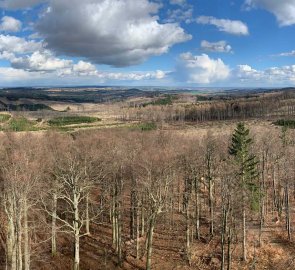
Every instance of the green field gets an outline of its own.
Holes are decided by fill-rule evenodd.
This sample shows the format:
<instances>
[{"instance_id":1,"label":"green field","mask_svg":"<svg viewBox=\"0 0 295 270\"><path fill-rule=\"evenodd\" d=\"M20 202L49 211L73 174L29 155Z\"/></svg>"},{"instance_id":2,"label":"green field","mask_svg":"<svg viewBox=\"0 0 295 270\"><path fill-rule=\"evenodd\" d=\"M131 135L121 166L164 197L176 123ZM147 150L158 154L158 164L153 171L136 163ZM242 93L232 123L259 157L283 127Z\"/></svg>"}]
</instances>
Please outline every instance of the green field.
<instances>
[{"instance_id":1,"label":"green field","mask_svg":"<svg viewBox=\"0 0 295 270\"><path fill-rule=\"evenodd\" d=\"M52 119L48 121L48 124L51 126L59 126L57 127L64 126L78 124L82 124L87 123L85 124L94 123L102 120L100 119L95 117L83 116L66 116L64 117L57 117Z\"/></svg>"},{"instance_id":2,"label":"green field","mask_svg":"<svg viewBox=\"0 0 295 270\"><path fill-rule=\"evenodd\" d=\"M16 117L18 118L13 118L9 121L7 125L5 125L2 129L5 131L12 131L16 132L27 131L35 131L40 130L39 128L35 126L37 123L38 122L28 120L24 117Z\"/></svg>"}]
</instances>

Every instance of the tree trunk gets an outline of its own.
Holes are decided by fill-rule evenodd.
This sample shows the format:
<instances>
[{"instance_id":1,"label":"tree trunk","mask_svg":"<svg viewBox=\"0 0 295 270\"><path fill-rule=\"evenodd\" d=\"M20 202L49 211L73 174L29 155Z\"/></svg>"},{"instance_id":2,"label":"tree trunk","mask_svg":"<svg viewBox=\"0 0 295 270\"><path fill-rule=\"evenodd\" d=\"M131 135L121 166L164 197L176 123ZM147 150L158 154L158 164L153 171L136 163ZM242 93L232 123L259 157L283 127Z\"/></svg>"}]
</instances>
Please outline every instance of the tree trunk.
<instances>
[{"instance_id":1,"label":"tree trunk","mask_svg":"<svg viewBox=\"0 0 295 270\"><path fill-rule=\"evenodd\" d=\"M56 237L56 226L57 208L57 194L55 193L53 194L52 209L52 227L51 244L51 250L52 256L55 256L57 252Z\"/></svg>"},{"instance_id":2,"label":"tree trunk","mask_svg":"<svg viewBox=\"0 0 295 270\"><path fill-rule=\"evenodd\" d=\"M115 246L117 241L116 236L117 236L116 233L116 222L115 205L115 199L113 194L112 198L111 213L112 229L112 242L113 246Z\"/></svg>"},{"instance_id":3,"label":"tree trunk","mask_svg":"<svg viewBox=\"0 0 295 270\"><path fill-rule=\"evenodd\" d=\"M79 270L80 259L79 248L79 242L80 238L79 236L79 232L75 231L75 247L74 262L74 270Z\"/></svg>"},{"instance_id":4,"label":"tree trunk","mask_svg":"<svg viewBox=\"0 0 295 270\"><path fill-rule=\"evenodd\" d=\"M15 211L13 195L9 193L7 200L7 206L6 211L8 218L7 239L7 264L7 270L16 270L16 245L15 224Z\"/></svg>"},{"instance_id":5,"label":"tree trunk","mask_svg":"<svg viewBox=\"0 0 295 270\"><path fill-rule=\"evenodd\" d=\"M17 213L17 217L16 215L17 221L16 229L17 239L17 268L18 270L22 270L23 266L23 260L22 243L22 206L20 201L17 205L17 209L15 210Z\"/></svg>"},{"instance_id":6,"label":"tree trunk","mask_svg":"<svg viewBox=\"0 0 295 270\"><path fill-rule=\"evenodd\" d=\"M195 181L195 214L196 222L195 220L196 224L196 237L199 241L200 237L200 215L199 198L199 193L198 180L196 176Z\"/></svg>"},{"instance_id":7,"label":"tree trunk","mask_svg":"<svg viewBox=\"0 0 295 270\"><path fill-rule=\"evenodd\" d=\"M80 255L79 251L80 245L79 241L80 239L79 218L79 217L78 198L75 191L74 196L73 202L74 212L74 223L73 221L74 227L74 270L79 270L80 259Z\"/></svg>"},{"instance_id":8,"label":"tree trunk","mask_svg":"<svg viewBox=\"0 0 295 270\"><path fill-rule=\"evenodd\" d=\"M292 238L291 231L291 226L290 215L289 198L289 186L287 183L286 188L285 194L286 198L285 208L286 210L286 222L288 235L288 239L290 242Z\"/></svg>"},{"instance_id":9,"label":"tree trunk","mask_svg":"<svg viewBox=\"0 0 295 270\"><path fill-rule=\"evenodd\" d=\"M247 251L246 246L247 242L246 236L247 238L246 231L246 201L245 203L246 197L246 189L245 172L246 171L242 170L242 189L243 187L242 194L242 223L243 237L242 241L243 241L242 249L243 253L243 261L247 261ZM243 158L244 160L244 157ZM244 164L244 161L243 162Z\"/></svg>"},{"instance_id":10,"label":"tree trunk","mask_svg":"<svg viewBox=\"0 0 295 270\"><path fill-rule=\"evenodd\" d=\"M227 209L226 211L225 206L223 206L222 213L222 222L221 239L221 245L222 253L221 266L221 270L224 270L225 262L225 237L227 229Z\"/></svg>"},{"instance_id":11,"label":"tree trunk","mask_svg":"<svg viewBox=\"0 0 295 270\"><path fill-rule=\"evenodd\" d=\"M142 199L141 208L141 237L143 237L145 233L145 216L144 203Z\"/></svg>"},{"instance_id":12,"label":"tree trunk","mask_svg":"<svg viewBox=\"0 0 295 270\"><path fill-rule=\"evenodd\" d=\"M231 261L232 260L231 256L232 258L231 253L231 242L232 234L231 227L229 227L228 236L228 243L227 258L227 270L230 270L231 268Z\"/></svg>"},{"instance_id":13,"label":"tree trunk","mask_svg":"<svg viewBox=\"0 0 295 270\"><path fill-rule=\"evenodd\" d=\"M214 235L214 204L213 189L213 185L212 180L210 175L209 184L209 200L210 216L210 234L212 238Z\"/></svg>"},{"instance_id":14,"label":"tree trunk","mask_svg":"<svg viewBox=\"0 0 295 270\"><path fill-rule=\"evenodd\" d=\"M187 258L190 264L191 257L190 259L190 225L189 208L189 202L188 200L186 207L186 250Z\"/></svg>"},{"instance_id":15,"label":"tree trunk","mask_svg":"<svg viewBox=\"0 0 295 270\"><path fill-rule=\"evenodd\" d=\"M247 245L246 240L247 242L246 236L247 238L246 233L246 211L244 206L243 209L243 215L242 213L243 217L243 260L246 261L247 259L247 254L246 243Z\"/></svg>"},{"instance_id":16,"label":"tree trunk","mask_svg":"<svg viewBox=\"0 0 295 270\"><path fill-rule=\"evenodd\" d=\"M117 221L116 223L117 227L116 231L117 233L117 244L116 248L118 256L118 263L121 267L122 259L122 240L121 229L122 231L121 224L121 220L120 207L118 202L118 207L116 215Z\"/></svg>"},{"instance_id":17,"label":"tree trunk","mask_svg":"<svg viewBox=\"0 0 295 270\"><path fill-rule=\"evenodd\" d=\"M89 210L89 194L87 191L86 200L86 217L85 224L86 234L89 235L90 235L90 225Z\"/></svg>"},{"instance_id":18,"label":"tree trunk","mask_svg":"<svg viewBox=\"0 0 295 270\"><path fill-rule=\"evenodd\" d=\"M137 208L136 210L137 200L137 193L135 188L136 186L136 181L134 177L132 177L131 181L132 189L131 187L130 206L130 237L131 239L135 239L136 229L136 224L135 226L136 220L136 216Z\"/></svg>"},{"instance_id":19,"label":"tree trunk","mask_svg":"<svg viewBox=\"0 0 295 270\"><path fill-rule=\"evenodd\" d=\"M140 218L138 209L137 208L136 215L136 259L140 258L139 257L139 248L140 248L139 244L140 230L139 231Z\"/></svg>"},{"instance_id":20,"label":"tree trunk","mask_svg":"<svg viewBox=\"0 0 295 270\"><path fill-rule=\"evenodd\" d=\"M29 236L28 219L28 208L27 201L25 198L24 203L24 223L24 270L29 270L30 268L30 249Z\"/></svg>"},{"instance_id":21,"label":"tree trunk","mask_svg":"<svg viewBox=\"0 0 295 270\"><path fill-rule=\"evenodd\" d=\"M151 264L152 248L153 236L155 223L156 215L157 214L153 213L150 219L148 232L147 247L146 267L146 270L151 270Z\"/></svg>"}]
</instances>

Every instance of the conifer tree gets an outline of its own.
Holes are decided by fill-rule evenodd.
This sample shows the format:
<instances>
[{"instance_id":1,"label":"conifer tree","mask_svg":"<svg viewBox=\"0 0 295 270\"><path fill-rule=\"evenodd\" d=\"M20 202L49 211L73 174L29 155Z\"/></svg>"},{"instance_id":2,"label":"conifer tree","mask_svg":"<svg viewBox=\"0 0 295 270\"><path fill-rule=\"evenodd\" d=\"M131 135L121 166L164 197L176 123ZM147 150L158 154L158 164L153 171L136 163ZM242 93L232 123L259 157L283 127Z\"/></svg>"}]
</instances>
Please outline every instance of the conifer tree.
<instances>
[{"instance_id":1,"label":"conifer tree","mask_svg":"<svg viewBox=\"0 0 295 270\"><path fill-rule=\"evenodd\" d=\"M238 169L238 173L239 185L242 190L242 208L243 230L243 260L247 261L246 240L246 214L247 204L250 203L251 209L254 210L258 208L259 196L259 186L254 182L257 178L258 174L257 169L257 161L256 156L250 153L250 147L253 142L249 135L249 130L245 127L244 123L238 123L236 128L232 136L232 140L231 144L229 148L229 154L234 157Z\"/></svg>"}]
</instances>

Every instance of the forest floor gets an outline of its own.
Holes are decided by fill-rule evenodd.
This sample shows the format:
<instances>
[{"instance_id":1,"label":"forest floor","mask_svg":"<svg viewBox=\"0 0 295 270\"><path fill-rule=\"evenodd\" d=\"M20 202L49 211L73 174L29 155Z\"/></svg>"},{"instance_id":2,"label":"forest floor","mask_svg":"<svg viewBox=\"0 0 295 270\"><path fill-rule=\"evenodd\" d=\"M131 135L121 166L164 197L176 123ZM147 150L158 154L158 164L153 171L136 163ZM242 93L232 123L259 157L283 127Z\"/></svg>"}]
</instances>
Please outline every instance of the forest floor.
<instances>
[{"instance_id":1,"label":"forest floor","mask_svg":"<svg viewBox=\"0 0 295 270\"><path fill-rule=\"evenodd\" d=\"M155 232L153 248L152 270L190 270L194 269L203 270L216 270L220 269L221 258L219 248L220 242L219 235L209 241L208 231L208 224L203 223L201 230L201 240L195 240L192 246L192 259L189 265L184 250L185 243L184 228L175 224L171 227L159 226ZM288 241L286 233L279 233L285 224L273 222L266 223L262 231L261 246L258 246L259 224L252 225L251 231L248 235L248 259L247 263L242 262L238 255L233 257L232 269L237 270L255 269L258 270L280 270L278 269L290 270L294 269L295 257L295 244ZM110 270L114 269L123 270L145 270L145 257L136 259L135 252L135 241L126 241L124 247L127 251L124 255L124 260L121 266L118 266L114 249L111 244L112 240L112 234L111 225L107 223L92 226L90 235L81 238L81 250L80 254L81 260L81 270ZM35 264L33 269L48 270L54 269L59 270L71 269L72 265L72 249L68 237L63 243L59 241L59 247L60 253L53 259L47 254L48 263L40 262ZM241 253L240 243L235 245L235 253ZM140 239L142 247L144 244L144 239Z\"/></svg>"}]
</instances>

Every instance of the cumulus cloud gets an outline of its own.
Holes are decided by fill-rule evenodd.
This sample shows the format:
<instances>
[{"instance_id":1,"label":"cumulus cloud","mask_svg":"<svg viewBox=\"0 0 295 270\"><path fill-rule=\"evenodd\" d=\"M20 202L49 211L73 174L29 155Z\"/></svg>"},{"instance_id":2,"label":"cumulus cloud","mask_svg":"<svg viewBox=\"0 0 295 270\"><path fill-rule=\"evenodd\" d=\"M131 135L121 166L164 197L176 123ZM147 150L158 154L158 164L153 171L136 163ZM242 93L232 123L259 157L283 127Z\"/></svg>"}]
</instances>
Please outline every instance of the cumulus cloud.
<instances>
[{"instance_id":1,"label":"cumulus cloud","mask_svg":"<svg viewBox=\"0 0 295 270\"><path fill-rule=\"evenodd\" d=\"M83 61L79 61L78 63L73 66L73 71L74 73L78 73L80 75L87 75L94 74L96 73L96 69L95 65L92 64L88 62Z\"/></svg>"},{"instance_id":2,"label":"cumulus cloud","mask_svg":"<svg viewBox=\"0 0 295 270\"><path fill-rule=\"evenodd\" d=\"M72 60L67 60L56 58L50 51L46 50L42 52L38 51L34 52L32 55L28 55L24 57L15 58L11 60L11 65L12 67L17 69L21 69L32 72L39 71L49 72L53 72L60 69L64 69L68 68L72 66Z\"/></svg>"},{"instance_id":3,"label":"cumulus cloud","mask_svg":"<svg viewBox=\"0 0 295 270\"><path fill-rule=\"evenodd\" d=\"M282 26L287 26L295 24L295 1L293 0L285 0L281 1L277 0L245 0L245 4L248 8L259 7L267 10L275 15L281 27Z\"/></svg>"},{"instance_id":4,"label":"cumulus cloud","mask_svg":"<svg viewBox=\"0 0 295 270\"><path fill-rule=\"evenodd\" d=\"M150 80L154 79L159 80L166 78L166 72L160 70L149 72L109 72L101 71L97 70L96 66L90 63L82 60L68 68L64 68L58 71L58 75L63 77L70 76L80 76L95 77L103 81L114 80L130 80L128 81Z\"/></svg>"},{"instance_id":5,"label":"cumulus cloud","mask_svg":"<svg viewBox=\"0 0 295 270\"><path fill-rule=\"evenodd\" d=\"M242 82L248 81L252 81L250 82L261 80L263 77L263 72L255 70L251 66L247 65L238 65L236 69L233 72L233 77L235 77Z\"/></svg>"},{"instance_id":6,"label":"cumulus cloud","mask_svg":"<svg viewBox=\"0 0 295 270\"><path fill-rule=\"evenodd\" d=\"M25 85L30 86L36 85L37 86L43 85L48 86L48 84L53 85L74 85L72 84L80 85L91 84L96 85L100 83L106 83L118 81L137 81L141 80L143 83L151 80L154 81L159 80L158 76L162 71L149 72L145 73L135 72L118 73L114 72L97 72L97 74L92 76L84 74L78 77L71 69L68 74L62 73L31 72L20 69L8 68L4 67L0 67L0 87L7 86L14 86L18 85L23 86Z\"/></svg>"},{"instance_id":7,"label":"cumulus cloud","mask_svg":"<svg viewBox=\"0 0 295 270\"><path fill-rule=\"evenodd\" d=\"M39 32L44 38L48 48L53 50L59 54L82 57L94 63L116 66L128 66L141 63L150 57L168 52L169 48L175 44L187 41L191 39L191 35L185 33L185 32L177 23L159 23L156 15L161 5L144 0L86 0L82 1L78 0L67 1L51 0L47 11L42 15L41 19L37 24L37 28Z\"/></svg>"},{"instance_id":8,"label":"cumulus cloud","mask_svg":"<svg viewBox=\"0 0 295 270\"><path fill-rule=\"evenodd\" d=\"M22 22L12 17L8 16L3 16L5 17L2 17L0 25L0 31L7 32L19 32L21 30L22 26Z\"/></svg>"},{"instance_id":9,"label":"cumulus cloud","mask_svg":"<svg viewBox=\"0 0 295 270\"><path fill-rule=\"evenodd\" d=\"M47 0L0 0L0 8L10 9L14 9L15 10L20 9L29 8L38 4L45 2Z\"/></svg>"},{"instance_id":10,"label":"cumulus cloud","mask_svg":"<svg viewBox=\"0 0 295 270\"><path fill-rule=\"evenodd\" d=\"M88 62L80 60L76 64L71 60L64 59L56 57L53 53L47 50L37 51L29 55L21 56L18 57L13 54L5 53L0 54L0 58L5 58L11 62L11 69L5 69L6 77L10 78L19 74L23 76L31 74L34 78L42 77L51 74L55 74L55 76L64 78L69 77L73 78L78 77L86 77L94 80L96 79L100 82L119 80L124 81L154 80L160 80L166 77L167 72L159 70L148 72L109 72L97 70L96 66Z\"/></svg>"},{"instance_id":11,"label":"cumulus cloud","mask_svg":"<svg viewBox=\"0 0 295 270\"><path fill-rule=\"evenodd\" d=\"M197 18L196 22L200 24L208 25L212 25L216 26L219 30L220 31L235 35L248 35L249 33L248 26L244 23L240 21L236 20L220 19L210 16L201 16Z\"/></svg>"},{"instance_id":12,"label":"cumulus cloud","mask_svg":"<svg viewBox=\"0 0 295 270\"><path fill-rule=\"evenodd\" d=\"M186 82L193 83L204 84L208 84L224 80L228 78L230 74L230 68L226 65L224 63L221 59L211 59L207 54L198 55L194 56L192 53L188 52L189 53L184 53L180 55L180 60L179 65L177 68L177 75L182 77Z\"/></svg>"},{"instance_id":13,"label":"cumulus cloud","mask_svg":"<svg viewBox=\"0 0 295 270\"><path fill-rule=\"evenodd\" d=\"M257 70L248 65L239 65L232 73L232 77L234 80L236 79L243 83L267 84L280 85L287 85L291 83L294 84L295 82L295 65L286 66L278 67L273 67L263 70Z\"/></svg>"},{"instance_id":14,"label":"cumulus cloud","mask_svg":"<svg viewBox=\"0 0 295 270\"><path fill-rule=\"evenodd\" d=\"M4 53L19 54L25 54L34 52L41 49L42 48L42 44L38 42L32 41L27 41L26 39L14 36L8 35L0 35L0 53Z\"/></svg>"},{"instance_id":15,"label":"cumulus cloud","mask_svg":"<svg viewBox=\"0 0 295 270\"><path fill-rule=\"evenodd\" d=\"M228 53L232 52L232 49L230 45L225 41L211 42L204 40L202 41L201 42L201 49L205 51L212 52L224 53Z\"/></svg>"},{"instance_id":16,"label":"cumulus cloud","mask_svg":"<svg viewBox=\"0 0 295 270\"><path fill-rule=\"evenodd\" d=\"M267 79L275 83L278 81L283 82L291 82L295 83L295 65L288 65L290 66L274 67L270 68L265 70L264 73Z\"/></svg>"}]
</instances>

